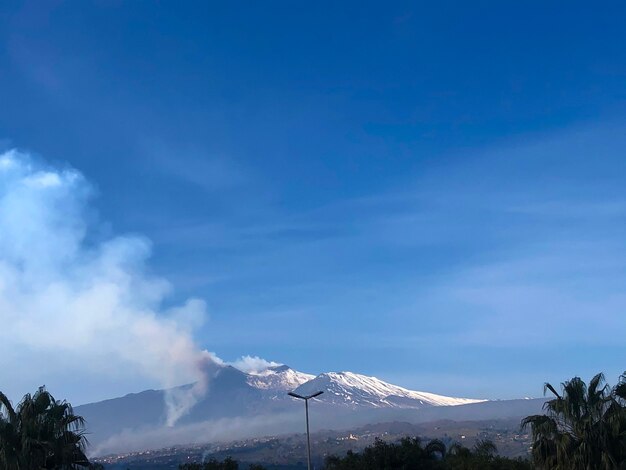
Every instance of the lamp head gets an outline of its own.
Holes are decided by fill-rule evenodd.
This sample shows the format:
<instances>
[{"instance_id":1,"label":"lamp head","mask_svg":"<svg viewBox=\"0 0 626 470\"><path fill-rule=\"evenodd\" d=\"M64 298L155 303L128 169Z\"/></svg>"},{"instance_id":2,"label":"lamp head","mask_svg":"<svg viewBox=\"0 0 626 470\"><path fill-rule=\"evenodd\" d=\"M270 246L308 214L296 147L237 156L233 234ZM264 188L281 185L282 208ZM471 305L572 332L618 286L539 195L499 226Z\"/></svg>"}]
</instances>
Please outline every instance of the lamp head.
<instances>
[{"instance_id":1,"label":"lamp head","mask_svg":"<svg viewBox=\"0 0 626 470\"><path fill-rule=\"evenodd\" d=\"M288 395L299 399L308 400L312 398L314 398L322 394L323 392L324 391L319 391L307 396L303 396L295 393L293 392L288 392Z\"/></svg>"}]
</instances>

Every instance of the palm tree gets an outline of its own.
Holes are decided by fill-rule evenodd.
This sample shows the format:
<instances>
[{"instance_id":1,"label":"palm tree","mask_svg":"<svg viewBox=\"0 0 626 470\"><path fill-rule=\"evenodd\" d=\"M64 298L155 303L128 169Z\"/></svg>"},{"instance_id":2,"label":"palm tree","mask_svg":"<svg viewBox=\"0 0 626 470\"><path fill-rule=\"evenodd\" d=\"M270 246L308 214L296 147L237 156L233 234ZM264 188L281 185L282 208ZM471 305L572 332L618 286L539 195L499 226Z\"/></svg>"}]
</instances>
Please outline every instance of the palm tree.
<instances>
[{"instance_id":1,"label":"palm tree","mask_svg":"<svg viewBox=\"0 0 626 470\"><path fill-rule=\"evenodd\" d=\"M436 459L441 459L445 458L446 452L446 446L441 440L437 439L432 439L424 448L424 452L427 458L431 460Z\"/></svg>"},{"instance_id":2,"label":"palm tree","mask_svg":"<svg viewBox=\"0 0 626 470\"><path fill-rule=\"evenodd\" d=\"M0 468L3 470L7 469L19 468L20 459L19 456L21 446L18 431L18 417L10 402L4 393L0 392Z\"/></svg>"},{"instance_id":3,"label":"palm tree","mask_svg":"<svg viewBox=\"0 0 626 470\"><path fill-rule=\"evenodd\" d=\"M90 465L85 453L86 442L83 418L74 414L71 405L64 401L58 401L42 386L34 395L27 394L15 409L5 395L0 392L0 470L33 470L50 469L69 470Z\"/></svg>"},{"instance_id":4,"label":"palm tree","mask_svg":"<svg viewBox=\"0 0 626 470\"><path fill-rule=\"evenodd\" d=\"M619 385L612 389L606 384L603 374L598 374L591 379L588 386L578 376L560 385L563 392L559 394L551 384L545 383L544 392L550 391L555 397L544 404L545 415L529 416L522 421L522 428L531 427L533 444L532 449L533 459L538 468L558 470L612 470L622 468L626 463L626 423L624 407L624 401L626 389L626 377L622 376Z\"/></svg>"},{"instance_id":5,"label":"palm tree","mask_svg":"<svg viewBox=\"0 0 626 470\"><path fill-rule=\"evenodd\" d=\"M499 452L496 446L491 440L483 439L479 439L474 446L474 454L480 457L484 458L489 459L495 456Z\"/></svg>"}]
</instances>

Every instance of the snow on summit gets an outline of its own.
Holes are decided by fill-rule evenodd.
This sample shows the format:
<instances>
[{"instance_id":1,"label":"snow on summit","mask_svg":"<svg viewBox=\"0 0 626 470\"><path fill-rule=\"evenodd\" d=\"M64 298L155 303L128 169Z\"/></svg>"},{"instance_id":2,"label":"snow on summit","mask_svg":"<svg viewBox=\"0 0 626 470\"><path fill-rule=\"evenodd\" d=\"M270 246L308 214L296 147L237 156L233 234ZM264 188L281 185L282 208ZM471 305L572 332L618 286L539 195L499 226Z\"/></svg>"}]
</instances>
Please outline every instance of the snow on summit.
<instances>
[{"instance_id":1,"label":"snow on summit","mask_svg":"<svg viewBox=\"0 0 626 470\"><path fill-rule=\"evenodd\" d=\"M295 370L288 366L266 361L257 357L247 357L243 364L248 366L253 365L260 367L241 367L241 364L233 363L244 376L247 385L262 392L273 400L286 397L287 392L293 391L302 395L309 395L321 390L325 393L318 398L323 402L330 405L347 406L353 408L406 408L415 409L432 406L454 406L481 402L487 400L451 397L425 392L411 390L385 382L377 378L350 372L327 372L316 376Z\"/></svg>"},{"instance_id":2,"label":"snow on summit","mask_svg":"<svg viewBox=\"0 0 626 470\"><path fill-rule=\"evenodd\" d=\"M256 372L248 372L247 383L253 387L265 390L272 390L288 392L315 378L314 375L304 373L296 371L285 365L270 367L264 370Z\"/></svg>"},{"instance_id":3,"label":"snow on summit","mask_svg":"<svg viewBox=\"0 0 626 470\"><path fill-rule=\"evenodd\" d=\"M388 383L376 378L349 372L331 372L321 374L297 388L296 393L305 395L324 390L324 395L320 396L320 400L334 404L341 404L356 407L360 406L377 407L420 408L426 406L453 406L480 402L485 400L449 397L430 393L410 390Z\"/></svg>"}]
</instances>

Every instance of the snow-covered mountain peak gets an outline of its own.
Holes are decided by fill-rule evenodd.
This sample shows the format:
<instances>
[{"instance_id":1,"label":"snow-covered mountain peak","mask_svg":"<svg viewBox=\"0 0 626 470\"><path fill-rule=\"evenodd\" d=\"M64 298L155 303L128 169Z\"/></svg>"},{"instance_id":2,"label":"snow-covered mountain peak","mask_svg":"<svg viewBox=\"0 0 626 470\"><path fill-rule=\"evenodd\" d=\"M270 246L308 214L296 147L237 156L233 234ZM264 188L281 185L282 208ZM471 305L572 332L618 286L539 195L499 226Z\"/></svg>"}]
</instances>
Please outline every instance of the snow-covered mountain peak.
<instances>
[{"instance_id":1,"label":"snow-covered mountain peak","mask_svg":"<svg viewBox=\"0 0 626 470\"><path fill-rule=\"evenodd\" d=\"M296 388L314 378L314 375L303 373L292 369L284 364L280 366L270 367L264 370L247 374L247 383L253 387L264 390L272 390L288 392Z\"/></svg>"},{"instance_id":2,"label":"snow-covered mountain peak","mask_svg":"<svg viewBox=\"0 0 626 470\"><path fill-rule=\"evenodd\" d=\"M483 400L449 397L423 392L409 390L383 381L377 378L349 372L330 372L321 374L297 388L296 393L306 395L319 391L323 391L324 395L320 396L320 400L330 403L351 406L416 408L427 406L452 406L479 402Z\"/></svg>"}]
</instances>

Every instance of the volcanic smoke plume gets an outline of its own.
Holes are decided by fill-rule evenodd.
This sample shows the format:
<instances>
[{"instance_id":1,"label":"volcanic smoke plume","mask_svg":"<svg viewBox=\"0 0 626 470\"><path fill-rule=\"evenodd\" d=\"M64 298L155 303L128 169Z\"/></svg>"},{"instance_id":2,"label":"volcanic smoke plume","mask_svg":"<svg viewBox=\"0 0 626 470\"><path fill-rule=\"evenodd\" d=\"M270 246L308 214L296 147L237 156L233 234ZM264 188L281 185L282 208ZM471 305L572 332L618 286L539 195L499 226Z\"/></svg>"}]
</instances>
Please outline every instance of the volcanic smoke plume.
<instances>
[{"instance_id":1,"label":"volcanic smoke plume","mask_svg":"<svg viewBox=\"0 0 626 470\"><path fill-rule=\"evenodd\" d=\"M176 307L164 308L163 303L171 288L166 281L146 274L146 262L150 254L150 241L138 236L120 236L94 241L97 225L88 204L93 189L80 173L72 169L50 167L21 152L13 150L0 155L0 367L7 382L15 375L28 370L34 377L48 369L71 370L73 375L109 374L114 381L121 376L140 376L167 389L188 382L196 385L169 393L166 400L167 424L173 425L179 417L185 414L206 391L208 384L207 368L213 361L212 356L194 343L192 333L205 316L205 303L198 299L190 299Z\"/></svg>"}]
</instances>

